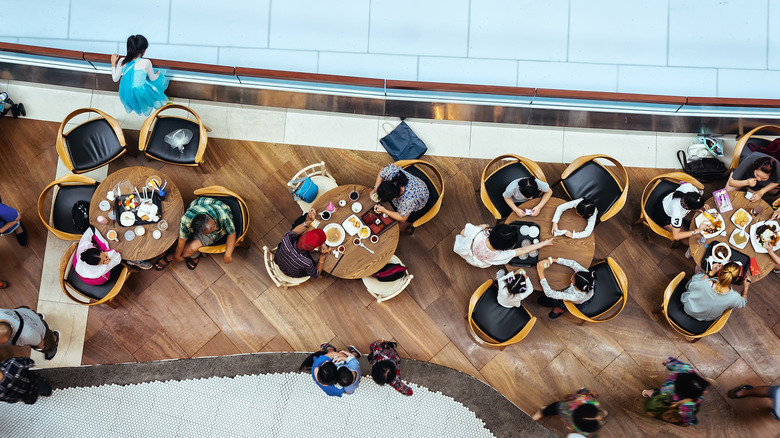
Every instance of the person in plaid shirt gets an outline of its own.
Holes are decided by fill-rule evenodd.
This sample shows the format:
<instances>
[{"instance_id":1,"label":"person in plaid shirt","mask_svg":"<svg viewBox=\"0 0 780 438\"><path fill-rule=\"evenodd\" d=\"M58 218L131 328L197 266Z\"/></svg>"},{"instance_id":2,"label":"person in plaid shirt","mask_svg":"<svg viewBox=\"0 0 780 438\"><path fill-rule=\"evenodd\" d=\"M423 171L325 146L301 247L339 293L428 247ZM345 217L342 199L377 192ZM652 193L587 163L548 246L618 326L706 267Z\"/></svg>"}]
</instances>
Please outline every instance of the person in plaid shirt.
<instances>
[{"instance_id":1,"label":"person in plaid shirt","mask_svg":"<svg viewBox=\"0 0 780 438\"><path fill-rule=\"evenodd\" d=\"M544 417L556 415L561 416L567 428L586 437L597 437L597 431L601 428L603 419L608 414L606 410L601 409L599 402L597 400L599 394L586 388L582 388L574 394L569 394L565 400L555 402L538 410L532 416L532 420L539 421Z\"/></svg>"},{"instance_id":2,"label":"person in plaid shirt","mask_svg":"<svg viewBox=\"0 0 780 438\"><path fill-rule=\"evenodd\" d=\"M46 396L51 395L52 391L51 386L44 380L33 373L28 369L35 365L33 360L25 357L13 358L0 362L0 373L3 377L0 381L0 401L11 403L15 403L21 401L28 404L35 403L39 395Z\"/></svg>"},{"instance_id":3,"label":"person in plaid shirt","mask_svg":"<svg viewBox=\"0 0 780 438\"><path fill-rule=\"evenodd\" d=\"M227 235L225 252L223 258L225 264L231 263L236 240L236 232L232 212L229 206L216 199L208 197L199 197L190 204L180 221L178 242L174 254L167 254L158 260L154 266L156 270L164 270L172 260L181 261L186 261L187 267L192 270L196 268L199 261L200 252L197 250L202 246L211 246Z\"/></svg>"},{"instance_id":4,"label":"person in plaid shirt","mask_svg":"<svg viewBox=\"0 0 780 438\"><path fill-rule=\"evenodd\" d=\"M679 414L684 426L695 425L699 423L695 415L703 401L703 395L707 390L710 385L709 381L699 375L691 365L682 362L672 357L670 357L663 363L671 373L666 379L660 387L653 390L648 389L642 391L642 396L646 398L651 398L660 393L669 394L673 403L688 399L692 400L678 405Z\"/></svg>"},{"instance_id":5,"label":"person in plaid shirt","mask_svg":"<svg viewBox=\"0 0 780 438\"><path fill-rule=\"evenodd\" d=\"M408 396L413 394L413 390L400 379L400 359L395 349L396 343L382 340L374 341L370 346L370 352L368 356L369 363L372 365L372 377L375 382L380 385L387 383L399 392Z\"/></svg>"}]
</instances>

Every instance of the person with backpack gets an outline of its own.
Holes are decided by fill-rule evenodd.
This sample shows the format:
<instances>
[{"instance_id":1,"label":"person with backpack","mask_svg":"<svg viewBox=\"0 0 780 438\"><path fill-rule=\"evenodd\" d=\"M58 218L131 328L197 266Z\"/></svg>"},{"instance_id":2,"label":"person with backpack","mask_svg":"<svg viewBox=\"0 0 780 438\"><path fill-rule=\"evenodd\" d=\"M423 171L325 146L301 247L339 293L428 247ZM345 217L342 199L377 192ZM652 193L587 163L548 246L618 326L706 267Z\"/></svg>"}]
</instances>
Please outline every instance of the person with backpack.
<instances>
[{"instance_id":1,"label":"person with backpack","mask_svg":"<svg viewBox=\"0 0 780 438\"><path fill-rule=\"evenodd\" d=\"M699 411L705 393L710 385L709 381L699 375L691 365L682 362L670 356L663 364L671 373L659 388L643 390L641 394L646 399L644 403L644 411L649 417L657 418L670 423L685 426L689 426L699 424L695 414Z\"/></svg>"},{"instance_id":2,"label":"person with backpack","mask_svg":"<svg viewBox=\"0 0 780 438\"><path fill-rule=\"evenodd\" d=\"M535 421L539 421L545 417L557 415L561 416L567 429L586 437L595 437L598 430L602 427L604 418L608 415L607 411L602 409L598 401L598 393L597 393L586 388L582 388L574 394L570 394L563 400L555 402L536 411L531 417Z\"/></svg>"}]
</instances>

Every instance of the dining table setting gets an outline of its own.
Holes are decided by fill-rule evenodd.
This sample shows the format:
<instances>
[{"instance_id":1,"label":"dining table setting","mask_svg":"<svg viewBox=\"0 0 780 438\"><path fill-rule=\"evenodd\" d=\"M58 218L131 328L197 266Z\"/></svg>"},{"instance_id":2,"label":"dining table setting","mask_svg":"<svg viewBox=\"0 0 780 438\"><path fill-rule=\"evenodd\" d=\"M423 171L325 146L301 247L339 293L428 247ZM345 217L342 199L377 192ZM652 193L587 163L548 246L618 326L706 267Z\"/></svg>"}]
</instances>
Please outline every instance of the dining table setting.
<instances>
[{"instance_id":1,"label":"dining table setting","mask_svg":"<svg viewBox=\"0 0 780 438\"><path fill-rule=\"evenodd\" d=\"M312 205L318 215L311 227L322 229L326 235L326 245L333 249L325 261L323 268L323 275L347 279L357 279L372 275L386 265L397 248L400 233L398 223L387 215L374 211L374 207L378 202L376 197L372 198L370 188L362 185L342 185L328 191L318 198Z\"/></svg>"}]
</instances>

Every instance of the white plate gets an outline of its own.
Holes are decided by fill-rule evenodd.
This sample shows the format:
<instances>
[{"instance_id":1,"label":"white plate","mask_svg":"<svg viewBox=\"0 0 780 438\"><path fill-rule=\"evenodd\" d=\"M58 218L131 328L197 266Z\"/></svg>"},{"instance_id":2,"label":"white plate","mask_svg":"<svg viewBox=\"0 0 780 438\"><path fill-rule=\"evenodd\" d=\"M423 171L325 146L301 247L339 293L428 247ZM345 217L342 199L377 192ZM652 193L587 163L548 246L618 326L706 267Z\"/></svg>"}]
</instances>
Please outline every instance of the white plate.
<instances>
[{"instance_id":1,"label":"white plate","mask_svg":"<svg viewBox=\"0 0 780 438\"><path fill-rule=\"evenodd\" d=\"M742 208L740 208L732 214L730 218L732 222L733 223L739 228L743 229L747 227L753 219L749 212L748 212ZM745 223L745 225L740 227L734 220L734 216L739 212L744 212L744 213L748 219L747 223Z\"/></svg>"},{"instance_id":2,"label":"white plate","mask_svg":"<svg viewBox=\"0 0 780 438\"><path fill-rule=\"evenodd\" d=\"M540 233L539 228L540 227L533 226L531 227L529 227L528 236L532 238L534 238L538 237Z\"/></svg>"},{"instance_id":3,"label":"white plate","mask_svg":"<svg viewBox=\"0 0 780 438\"><path fill-rule=\"evenodd\" d=\"M748 237L747 231L737 228L731 234L729 239L729 243L733 246L738 249L743 249L747 244L750 240L749 235ZM738 233L744 234L746 238L744 242L741 245L736 243L734 239L735 234L740 234Z\"/></svg>"},{"instance_id":4,"label":"white plate","mask_svg":"<svg viewBox=\"0 0 780 438\"><path fill-rule=\"evenodd\" d=\"M766 254L768 251L764 247L760 245L757 239L755 234L758 227L764 224L771 224L775 225L776 229L780 230L780 224L772 219L767 221L762 221L754 223L750 228L750 240L753 247L756 253L762 253ZM780 248L780 241L772 250L775 251Z\"/></svg>"},{"instance_id":5,"label":"white plate","mask_svg":"<svg viewBox=\"0 0 780 438\"><path fill-rule=\"evenodd\" d=\"M357 202L354 202L351 206L351 210L355 213L359 213L361 212L363 208L361 203Z\"/></svg>"},{"instance_id":6,"label":"white plate","mask_svg":"<svg viewBox=\"0 0 780 438\"><path fill-rule=\"evenodd\" d=\"M371 234L370 228L368 226L362 225L358 231L358 236L362 239L368 238Z\"/></svg>"},{"instance_id":7,"label":"white plate","mask_svg":"<svg viewBox=\"0 0 780 438\"><path fill-rule=\"evenodd\" d=\"M326 234L326 239L327 239L328 230L335 228L339 230L340 234L340 238L335 241L326 240L326 244L331 247L335 247L339 245L344 241L346 233L343 227L338 224L332 223L325 226L323 230Z\"/></svg>"},{"instance_id":8,"label":"white plate","mask_svg":"<svg viewBox=\"0 0 780 438\"><path fill-rule=\"evenodd\" d=\"M131 230L127 230L124 235L125 240L128 241L132 241L135 237L135 233Z\"/></svg>"},{"instance_id":9,"label":"white plate","mask_svg":"<svg viewBox=\"0 0 780 438\"><path fill-rule=\"evenodd\" d=\"M124 226L132 226L135 222L135 214L132 212L126 211L121 214L119 220L121 225Z\"/></svg>"},{"instance_id":10,"label":"white plate","mask_svg":"<svg viewBox=\"0 0 780 438\"><path fill-rule=\"evenodd\" d=\"M358 230L363 224L357 216L353 214L346 219L342 224L345 231L351 236L357 235Z\"/></svg>"},{"instance_id":11,"label":"white plate","mask_svg":"<svg viewBox=\"0 0 780 438\"><path fill-rule=\"evenodd\" d=\"M717 232L709 234L703 232L702 236L706 238L711 238L716 236L722 233L725 229L725 222L722 215L715 209L711 209L707 211L711 215L716 219L720 220L721 224L721 228ZM694 221L697 228L700 226L703 221L707 221L703 214L700 214L695 217Z\"/></svg>"},{"instance_id":12,"label":"white plate","mask_svg":"<svg viewBox=\"0 0 780 438\"><path fill-rule=\"evenodd\" d=\"M108 211L111 209L111 205L107 200L103 200L99 203L99 207L101 211Z\"/></svg>"},{"instance_id":13,"label":"white plate","mask_svg":"<svg viewBox=\"0 0 780 438\"><path fill-rule=\"evenodd\" d=\"M527 225L522 225L521 227L520 225L520 230L519 230L522 235L529 235L529 226Z\"/></svg>"},{"instance_id":14,"label":"white plate","mask_svg":"<svg viewBox=\"0 0 780 438\"><path fill-rule=\"evenodd\" d=\"M162 234L160 230L154 230L152 234L153 238L157 240L158 239L160 239Z\"/></svg>"}]
</instances>

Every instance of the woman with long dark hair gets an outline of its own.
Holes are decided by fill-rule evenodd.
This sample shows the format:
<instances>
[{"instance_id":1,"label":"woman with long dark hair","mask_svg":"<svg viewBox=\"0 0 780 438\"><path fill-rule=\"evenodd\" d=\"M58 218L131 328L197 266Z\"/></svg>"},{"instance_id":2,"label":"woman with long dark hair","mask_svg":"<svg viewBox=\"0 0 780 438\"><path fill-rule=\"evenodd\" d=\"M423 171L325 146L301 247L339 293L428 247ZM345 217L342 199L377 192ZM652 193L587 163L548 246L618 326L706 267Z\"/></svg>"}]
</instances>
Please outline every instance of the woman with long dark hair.
<instances>
[{"instance_id":1,"label":"woman with long dark hair","mask_svg":"<svg viewBox=\"0 0 780 438\"><path fill-rule=\"evenodd\" d=\"M672 232L674 240L680 240L688 238L701 232L703 226L691 231L682 231L683 219L692 211L700 210L706 208L703 197L696 187L690 183L684 183L673 192L668 194L663 198L662 203L663 209L667 219L658 224Z\"/></svg>"},{"instance_id":2,"label":"woman with long dark hair","mask_svg":"<svg viewBox=\"0 0 780 438\"><path fill-rule=\"evenodd\" d=\"M774 158L766 154L758 152L752 152L747 157L743 158L737 167L732 173L729 178L726 187L727 191L746 190L752 193L750 200L756 202L761 199L763 195L775 188L780 182L780 172L778 172L778 161Z\"/></svg>"},{"instance_id":3,"label":"woman with long dark hair","mask_svg":"<svg viewBox=\"0 0 780 438\"><path fill-rule=\"evenodd\" d=\"M546 260L538 261L537 269L541 285L545 296L539 296L539 303L544 306L553 308L548 316L553 319L557 318L565 312L564 301L569 301L577 304L581 304L589 300L593 296L596 278L596 273L585 268L575 261L567 259L550 257ZM563 290L558 291L551 288L545 276L545 269L550 267L552 263L556 263L568 267L574 271L571 278L571 282L570 286Z\"/></svg>"},{"instance_id":4,"label":"woman with long dark hair","mask_svg":"<svg viewBox=\"0 0 780 438\"><path fill-rule=\"evenodd\" d=\"M112 70L112 78L114 82L120 81L119 94L120 100L128 113L132 112L147 116L154 110L166 104L169 100L164 93L168 85L169 81L161 70L154 71L151 61L143 57L148 47L148 40L142 35L131 35L127 40L127 55L121 59L118 54L112 54L111 58Z\"/></svg>"},{"instance_id":5,"label":"woman with long dark hair","mask_svg":"<svg viewBox=\"0 0 780 438\"><path fill-rule=\"evenodd\" d=\"M121 255L115 250L109 248L107 240L103 237L99 231L91 225L82 236L73 257L72 264L76 273L84 283L92 285L99 285L104 283L110 278L111 270L121 262Z\"/></svg>"},{"instance_id":6,"label":"woman with long dark hair","mask_svg":"<svg viewBox=\"0 0 780 438\"><path fill-rule=\"evenodd\" d=\"M425 207L428 201L430 193L424 181L391 162L379 172L374 186L371 192L372 196L376 193L380 202L390 202L396 211L391 211L379 204L375 206L375 211L386 214L396 220L401 222L401 230L407 230L411 225L407 220L411 214Z\"/></svg>"},{"instance_id":7,"label":"woman with long dark hair","mask_svg":"<svg viewBox=\"0 0 780 438\"><path fill-rule=\"evenodd\" d=\"M552 244L552 238L528 246L516 248L519 233L517 228L503 223L498 224L494 227L490 227L486 224L477 226L467 223L462 231L455 239L454 251L466 260L471 265L483 268L507 264L513 258L533 251Z\"/></svg>"},{"instance_id":8,"label":"woman with long dark hair","mask_svg":"<svg viewBox=\"0 0 780 438\"><path fill-rule=\"evenodd\" d=\"M576 239L588 237L592 232L595 226L596 220L598 216L598 210L594 201L588 198L580 198L562 204L557 207L552 220L552 234L555 236L564 236ZM587 220L586 228L582 231L560 230L557 225L563 213L569 209L574 209L578 215Z\"/></svg>"}]
</instances>

